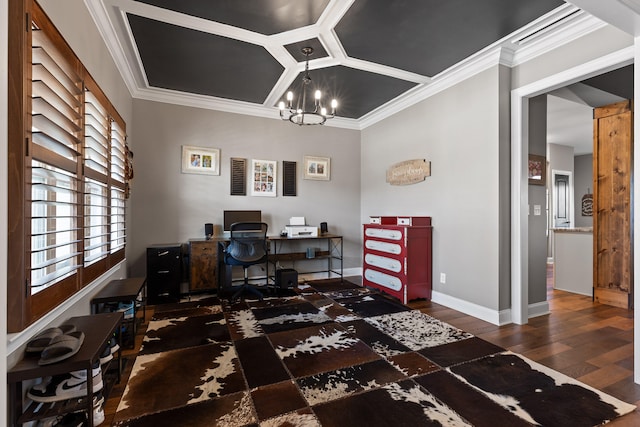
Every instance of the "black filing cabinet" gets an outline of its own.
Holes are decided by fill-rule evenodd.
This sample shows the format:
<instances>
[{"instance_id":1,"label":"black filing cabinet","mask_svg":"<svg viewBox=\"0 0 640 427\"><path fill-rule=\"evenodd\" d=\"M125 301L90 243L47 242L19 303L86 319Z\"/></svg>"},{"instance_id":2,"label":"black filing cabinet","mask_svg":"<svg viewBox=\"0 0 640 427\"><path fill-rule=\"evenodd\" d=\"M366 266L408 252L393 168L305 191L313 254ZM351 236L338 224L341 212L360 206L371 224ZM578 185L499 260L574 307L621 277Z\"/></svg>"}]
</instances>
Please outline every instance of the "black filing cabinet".
<instances>
[{"instance_id":1,"label":"black filing cabinet","mask_svg":"<svg viewBox=\"0 0 640 427\"><path fill-rule=\"evenodd\" d=\"M147 247L147 293L148 303L152 305L157 304L179 301L180 295L180 287L182 272L181 244L171 244L163 245L159 244Z\"/></svg>"}]
</instances>

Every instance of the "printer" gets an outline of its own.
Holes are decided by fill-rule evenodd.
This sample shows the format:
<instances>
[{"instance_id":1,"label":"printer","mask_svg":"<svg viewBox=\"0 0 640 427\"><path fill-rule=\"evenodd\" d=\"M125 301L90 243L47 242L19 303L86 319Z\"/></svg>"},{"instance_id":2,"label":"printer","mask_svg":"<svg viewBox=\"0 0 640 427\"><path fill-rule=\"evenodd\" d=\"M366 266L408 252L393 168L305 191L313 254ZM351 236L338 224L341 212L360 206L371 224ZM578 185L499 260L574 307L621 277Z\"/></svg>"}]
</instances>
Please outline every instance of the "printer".
<instances>
[{"instance_id":1,"label":"printer","mask_svg":"<svg viewBox=\"0 0 640 427\"><path fill-rule=\"evenodd\" d=\"M285 226L288 238L318 237L318 227L306 225L305 218L303 217L290 217L289 224Z\"/></svg>"}]
</instances>

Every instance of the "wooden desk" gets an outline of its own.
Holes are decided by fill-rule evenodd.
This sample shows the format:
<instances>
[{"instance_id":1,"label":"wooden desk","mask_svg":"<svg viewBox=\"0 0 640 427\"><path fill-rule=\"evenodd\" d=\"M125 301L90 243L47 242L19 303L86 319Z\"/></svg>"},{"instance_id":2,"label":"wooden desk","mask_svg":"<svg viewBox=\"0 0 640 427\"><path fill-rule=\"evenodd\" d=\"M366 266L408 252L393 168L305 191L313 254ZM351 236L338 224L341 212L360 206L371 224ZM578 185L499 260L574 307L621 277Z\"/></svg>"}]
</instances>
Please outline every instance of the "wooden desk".
<instances>
[{"instance_id":1,"label":"wooden desk","mask_svg":"<svg viewBox=\"0 0 640 427\"><path fill-rule=\"evenodd\" d=\"M75 325L77 330L84 332L85 336L83 343L78 353L67 359L56 363L42 366L38 365L39 356L32 356L28 355L7 372L7 379L9 394L9 413L11 425L16 426L26 422L80 410L87 410L89 426L93 426L93 403L92 398L93 392L92 369L93 364L99 360L106 344L116 332L121 324L124 314L116 312L69 318L65 323ZM67 373L85 369L87 373L87 397L80 399L72 399L56 403L53 407L43 404L41 410L36 411L39 405L36 401L28 406L26 411L23 411L23 398L22 381L29 380ZM117 381L120 381L121 367L121 350L118 350L117 361ZM110 390L103 372L103 394L106 402Z\"/></svg>"},{"instance_id":2,"label":"wooden desk","mask_svg":"<svg viewBox=\"0 0 640 427\"><path fill-rule=\"evenodd\" d=\"M270 253L267 261L275 266L280 262L292 262L323 259L327 260L327 265L325 269L312 271L302 271L301 274L326 273L330 276L332 272L343 278L343 236L334 234L326 233L314 237L308 236L292 238L276 235L268 236L268 240ZM224 244L229 242L229 237L221 236L215 236L210 239L190 239L190 292L206 290L219 290L232 282L232 267L224 264L223 248ZM293 243L326 241L326 246L317 251L314 258L307 258L306 251L297 251ZM269 269L275 274L276 268L267 268L267 277ZM269 280L275 281L275 276L269 276ZM339 269L336 265L339 260Z\"/></svg>"}]
</instances>

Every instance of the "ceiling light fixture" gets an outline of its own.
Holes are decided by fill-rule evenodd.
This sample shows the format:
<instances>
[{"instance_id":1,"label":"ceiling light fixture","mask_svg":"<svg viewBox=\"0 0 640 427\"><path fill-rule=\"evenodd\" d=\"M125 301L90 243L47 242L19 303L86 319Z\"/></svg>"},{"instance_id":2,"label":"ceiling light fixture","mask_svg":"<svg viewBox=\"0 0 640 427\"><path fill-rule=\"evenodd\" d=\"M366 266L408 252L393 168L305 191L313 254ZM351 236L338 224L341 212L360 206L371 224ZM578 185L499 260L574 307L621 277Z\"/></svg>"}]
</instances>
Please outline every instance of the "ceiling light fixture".
<instances>
[{"instance_id":1,"label":"ceiling light fixture","mask_svg":"<svg viewBox=\"0 0 640 427\"><path fill-rule=\"evenodd\" d=\"M331 100L331 111L329 114L326 108L322 107L321 99L322 95L321 90L316 90L313 94L314 101L312 109L307 110L307 92L309 92L309 100L311 97L311 78L309 74L309 56L313 54L313 48L309 47L303 47L302 52L306 58L305 70L300 85L300 93L297 98L296 107L293 109L293 101L294 95L292 91L289 91L286 96L287 102L281 101L279 103L280 116L282 120L288 120L293 123L299 125L323 125L327 119L331 119L335 117L337 105L337 99Z\"/></svg>"}]
</instances>

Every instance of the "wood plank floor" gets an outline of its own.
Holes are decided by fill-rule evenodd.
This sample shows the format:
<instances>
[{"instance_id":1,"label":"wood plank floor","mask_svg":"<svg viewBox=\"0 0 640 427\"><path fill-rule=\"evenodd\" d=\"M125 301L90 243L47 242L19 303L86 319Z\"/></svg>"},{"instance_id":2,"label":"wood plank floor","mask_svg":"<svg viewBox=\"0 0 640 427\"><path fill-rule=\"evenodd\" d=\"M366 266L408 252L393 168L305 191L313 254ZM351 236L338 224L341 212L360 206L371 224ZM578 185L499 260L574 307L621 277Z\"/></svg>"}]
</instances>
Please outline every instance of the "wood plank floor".
<instances>
[{"instance_id":1,"label":"wood plank floor","mask_svg":"<svg viewBox=\"0 0 640 427\"><path fill-rule=\"evenodd\" d=\"M549 280L548 293L551 314L530 319L528 325L513 325L497 326L429 301L416 301L409 304L412 308L420 310L490 342L516 352L627 402L640 406L640 385L633 383L633 311L626 310L594 303L588 297L552 289L552 270L548 275ZM135 357L140 347L147 323L153 313L153 307L148 307L146 321L139 329L135 348L122 353L128 360L121 384L115 386L105 406L105 426L111 424ZM627 426L640 426L640 410L613 421L608 426L620 427Z\"/></svg>"}]
</instances>

